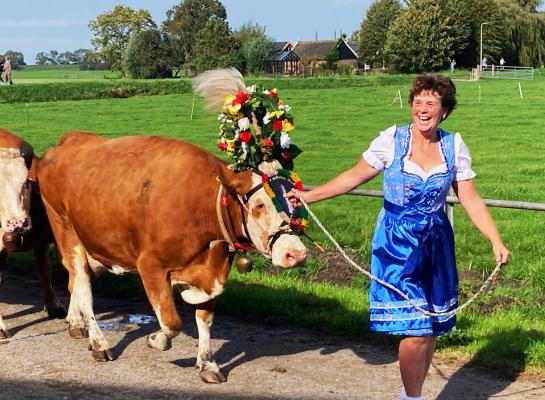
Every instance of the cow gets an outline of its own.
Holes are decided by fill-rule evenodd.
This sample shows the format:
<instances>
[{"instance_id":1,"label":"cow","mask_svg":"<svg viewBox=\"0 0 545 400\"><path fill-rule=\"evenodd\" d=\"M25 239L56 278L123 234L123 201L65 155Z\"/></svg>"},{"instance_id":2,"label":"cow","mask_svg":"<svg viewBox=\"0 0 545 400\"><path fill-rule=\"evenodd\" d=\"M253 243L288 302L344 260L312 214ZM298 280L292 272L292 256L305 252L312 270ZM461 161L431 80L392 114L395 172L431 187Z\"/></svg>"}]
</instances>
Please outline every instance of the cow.
<instances>
[{"instance_id":1,"label":"cow","mask_svg":"<svg viewBox=\"0 0 545 400\"><path fill-rule=\"evenodd\" d=\"M6 266L8 253L19 251L33 251L36 266L40 280L46 310L51 318L64 318L66 313L61 303L54 292L51 283L50 269L47 258L49 244L53 242L53 238L39 193L36 181L37 165L40 159L34 155L32 147L20 137L5 129L0 129L0 238L0 275ZM0 314L0 340L6 340L9 336L8 330Z\"/></svg>"},{"instance_id":2,"label":"cow","mask_svg":"<svg viewBox=\"0 0 545 400\"><path fill-rule=\"evenodd\" d=\"M152 136L130 136L108 139L86 132L76 131L65 134L57 147L47 150L39 164L38 179L41 194L64 266L69 272L68 288L71 294L67 318L70 336L77 338L89 337L93 357L98 361L110 361L115 357L95 318L92 303L91 278L105 268L115 273L136 272L140 275L146 294L159 322L160 330L147 336L147 346L164 351L171 347L171 340L180 333L182 327L173 296L173 286L179 286L183 300L196 306L195 315L199 338L196 366L203 381L211 383L225 382L226 378L214 360L210 342L210 330L214 316L215 299L224 289L236 249L245 249L251 243L275 265L288 268L303 264L306 258L306 248L278 211L263 186L263 173L256 169L235 173L225 163L204 149L183 141Z\"/></svg>"}]
</instances>

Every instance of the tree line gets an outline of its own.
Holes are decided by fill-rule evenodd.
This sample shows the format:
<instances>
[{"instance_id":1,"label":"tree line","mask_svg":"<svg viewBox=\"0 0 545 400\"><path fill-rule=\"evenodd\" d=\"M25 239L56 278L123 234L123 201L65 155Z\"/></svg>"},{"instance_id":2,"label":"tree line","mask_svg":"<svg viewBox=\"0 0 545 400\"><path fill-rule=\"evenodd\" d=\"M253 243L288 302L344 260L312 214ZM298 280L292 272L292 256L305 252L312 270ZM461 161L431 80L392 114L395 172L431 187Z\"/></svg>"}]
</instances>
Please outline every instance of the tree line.
<instances>
[{"instance_id":1,"label":"tree line","mask_svg":"<svg viewBox=\"0 0 545 400\"><path fill-rule=\"evenodd\" d=\"M543 1L539 0L408 0L401 2L397 0L377 0L369 8L366 16L361 23L360 29L353 34L352 38L359 43L359 60L375 67L387 65L389 69L405 72L433 71L443 69L454 59L459 67L474 67L480 63L481 28L483 57L496 65L503 56L508 65L518 65L538 67L544 65L545 53L545 13L537 11Z\"/></svg>"}]
</instances>

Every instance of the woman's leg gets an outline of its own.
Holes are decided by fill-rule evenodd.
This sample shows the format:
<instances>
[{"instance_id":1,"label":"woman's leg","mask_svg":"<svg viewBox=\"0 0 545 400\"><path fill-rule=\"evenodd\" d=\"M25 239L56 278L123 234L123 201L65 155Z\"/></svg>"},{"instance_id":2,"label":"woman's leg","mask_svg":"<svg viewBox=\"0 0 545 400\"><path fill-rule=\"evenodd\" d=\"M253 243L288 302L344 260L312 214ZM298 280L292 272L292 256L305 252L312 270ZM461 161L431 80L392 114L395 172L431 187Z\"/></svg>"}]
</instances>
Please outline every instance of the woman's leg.
<instances>
[{"instance_id":1,"label":"woman's leg","mask_svg":"<svg viewBox=\"0 0 545 400\"><path fill-rule=\"evenodd\" d=\"M407 396L413 397L417 397L421 396L423 385L434 353L436 340L434 336L424 336L422 337L406 337L401 340L399 347L399 360L400 372L402 380Z\"/></svg>"}]
</instances>

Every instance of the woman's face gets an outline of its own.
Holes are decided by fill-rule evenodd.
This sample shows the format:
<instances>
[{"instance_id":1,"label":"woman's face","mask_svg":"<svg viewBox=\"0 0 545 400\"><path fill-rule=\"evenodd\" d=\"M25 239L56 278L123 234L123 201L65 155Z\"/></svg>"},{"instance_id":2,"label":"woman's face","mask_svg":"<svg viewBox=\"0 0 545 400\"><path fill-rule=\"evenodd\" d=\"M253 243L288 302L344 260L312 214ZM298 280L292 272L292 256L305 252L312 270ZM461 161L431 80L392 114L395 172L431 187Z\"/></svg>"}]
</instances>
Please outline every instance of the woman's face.
<instances>
[{"instance_id":1,"label":"woman's face","mask_svg":"<svg viewBox=\"0 0 545 400\"><path fill-rule=\"evenodd\" d=\"M414 97L412 105L412 115L415 126L420 133L425 134L434 134L443 118L446 113L441 104L441 99L438 93L430 91L423 91Z\"/></svg>"}]
</instances>

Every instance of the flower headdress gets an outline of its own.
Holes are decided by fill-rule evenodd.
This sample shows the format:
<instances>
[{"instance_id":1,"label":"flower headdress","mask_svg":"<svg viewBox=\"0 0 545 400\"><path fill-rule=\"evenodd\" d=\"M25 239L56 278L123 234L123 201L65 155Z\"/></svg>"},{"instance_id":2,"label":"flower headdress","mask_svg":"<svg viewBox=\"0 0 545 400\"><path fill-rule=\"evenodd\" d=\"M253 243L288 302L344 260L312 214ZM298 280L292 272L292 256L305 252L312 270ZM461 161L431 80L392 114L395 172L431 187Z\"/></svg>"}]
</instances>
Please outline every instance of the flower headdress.
<instances>
[{"instance_id":1,"label":"flower headdress","mask_svg":"<svg viewBox=\"0 0 545 400\"><path fill-rule=\"evenodd\" d=\"M228 160L236 171L256 167L263 162L270 162L277 159L283 166L289 166L294 158L301 153L300 149L292 143L290 135L294 128L291 107L280 100L276 89L264 90L260 87L252 86L234 95L225 96L223 110L218 117L220 124L218 147L226 153Z\"/></svg>"}]
</instances>

